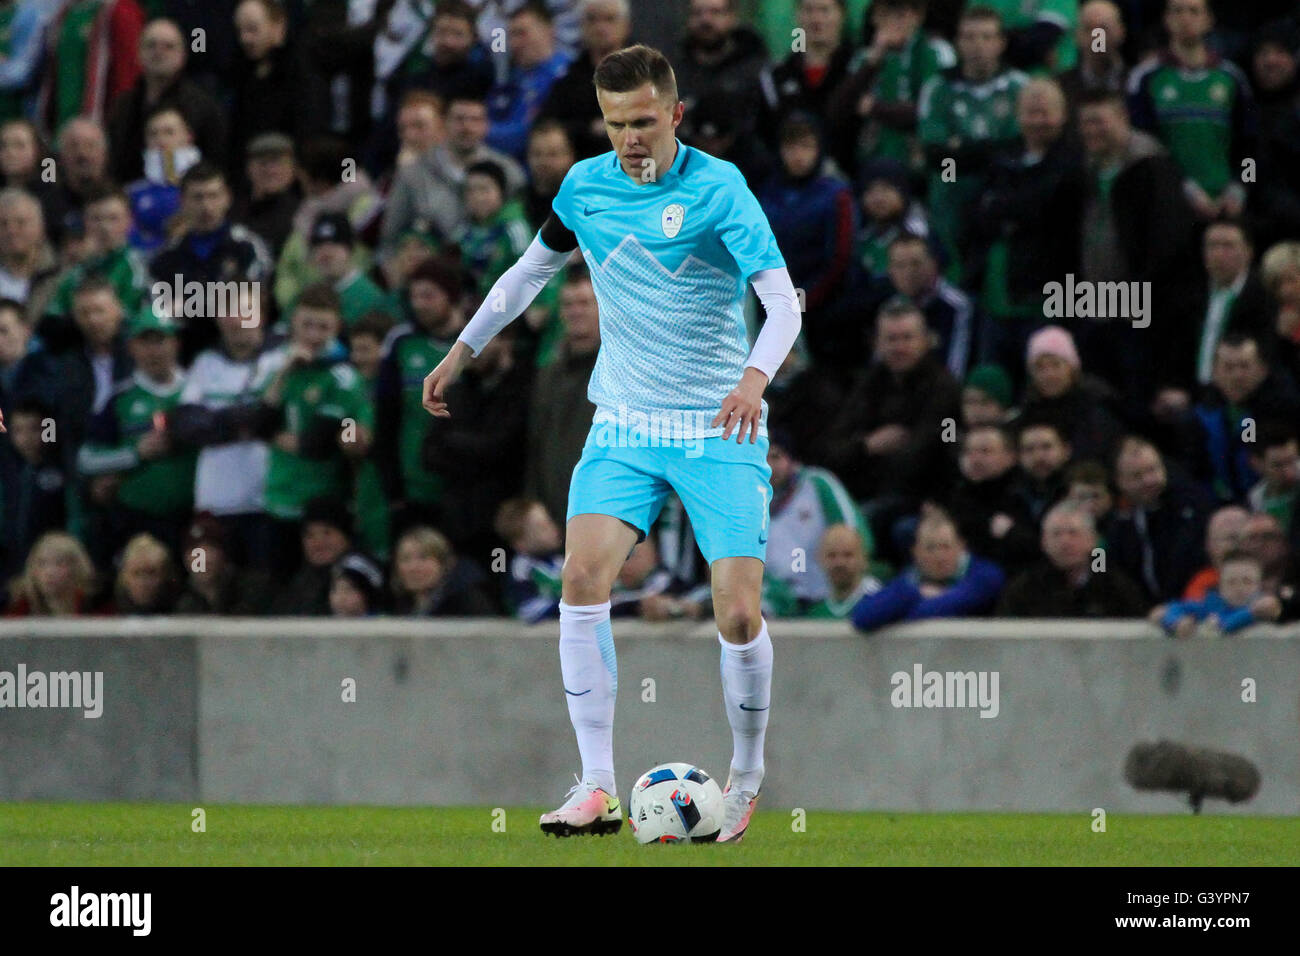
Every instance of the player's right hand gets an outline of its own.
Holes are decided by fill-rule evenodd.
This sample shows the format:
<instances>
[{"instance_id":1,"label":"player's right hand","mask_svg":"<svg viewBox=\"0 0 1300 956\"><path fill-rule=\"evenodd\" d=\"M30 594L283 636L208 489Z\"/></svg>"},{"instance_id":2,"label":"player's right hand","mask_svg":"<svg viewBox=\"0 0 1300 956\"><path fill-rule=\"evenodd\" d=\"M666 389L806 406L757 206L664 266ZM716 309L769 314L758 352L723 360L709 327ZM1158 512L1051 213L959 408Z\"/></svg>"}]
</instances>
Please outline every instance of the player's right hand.
<instances>
[{"instance_id":1,"label":"player's right hand","mask_svg":"<svg viewBox=\"0 0 1300 956\"><path fill-rule=\"evenodd\" d=\"M451 416L444 398L445 389L455 381L459 374L462 356L469 349L458 341L433 371L423 381L422 405L432 416L444 418Z\"/></svg>"}]
</instances>

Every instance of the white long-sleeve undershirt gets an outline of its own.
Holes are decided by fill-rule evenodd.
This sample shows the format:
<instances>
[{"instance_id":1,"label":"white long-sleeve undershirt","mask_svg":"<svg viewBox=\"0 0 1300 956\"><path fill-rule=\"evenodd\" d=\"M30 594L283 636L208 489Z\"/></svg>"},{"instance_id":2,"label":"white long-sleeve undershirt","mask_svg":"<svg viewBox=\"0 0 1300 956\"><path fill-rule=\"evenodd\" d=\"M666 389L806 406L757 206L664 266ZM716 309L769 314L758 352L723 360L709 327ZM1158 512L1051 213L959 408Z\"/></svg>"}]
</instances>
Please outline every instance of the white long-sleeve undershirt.
<instances>
[{"instance_id":1,"label":"white long-sleeve undershirt","mask_svg":"<svg viewBox=\"0 0 1300 956\"><path fill-rule=\"evenodd\" d=\"M568 261L572 253L551 251L536 235L527 250L495 283L479 308L458 337L476 356L491 339L524 311L531 303L537 294ZM762 270L750 277L756 293L765 308L767 317L745 365L756 368L772 380L798 336L801 326L799 301L787 268Z\"/></svg>"},{"instance_id":2,"label":"white long-sleeve undershirt","mask_svg":"<svg viewBox=\"0 0 1300 956\"><path fill-rule=\"evenodd\" d=\"M766 311L766 320L757 338L745 366L753 367L764 373L770 382L794 345L801 328L799 299L786 267L759 271L751 277L751 282Z\"/></svg>"},{"instance_id":3,"label":"white long-sleeve undershirt","mask_svg":"<svg viewBox=\"0 0 1300 956\"><path fill-rule=\"evenodd\" d=\"M536 237L518 260L497 280L479 308L459 336L457 340L464 342L476 356L493 337L527 309L537 294L568 261L573 252L554 252Z\"/></svg>"}]
</instances>

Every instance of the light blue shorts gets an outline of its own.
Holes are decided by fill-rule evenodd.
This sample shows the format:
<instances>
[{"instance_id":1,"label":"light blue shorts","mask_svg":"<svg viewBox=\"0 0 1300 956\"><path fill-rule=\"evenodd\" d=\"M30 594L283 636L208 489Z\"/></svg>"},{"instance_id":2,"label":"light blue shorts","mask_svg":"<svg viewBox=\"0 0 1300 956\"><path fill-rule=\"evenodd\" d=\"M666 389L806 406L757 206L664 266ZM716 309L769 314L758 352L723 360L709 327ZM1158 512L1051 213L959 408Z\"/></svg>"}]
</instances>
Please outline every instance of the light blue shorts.
<instances>
[{"instance_id":1,"label":"light blue shorts","mask_svg":"<svg viewBox=\"0 0 1300 956\"><path fill-rule=\"evenodd\" d=\"M594 424L571 478L567 519L590 513L614 516L634 527L642 540L655 521L670 491L676 491L689 517L700 551L710 565L719 558L745 556L765 560L772 492L767 461L768 437L736 443L734 431L729 441L719 437L684 440L679 446L633 447L601 439L602 426Z\"/></svg>"}]
</instances>

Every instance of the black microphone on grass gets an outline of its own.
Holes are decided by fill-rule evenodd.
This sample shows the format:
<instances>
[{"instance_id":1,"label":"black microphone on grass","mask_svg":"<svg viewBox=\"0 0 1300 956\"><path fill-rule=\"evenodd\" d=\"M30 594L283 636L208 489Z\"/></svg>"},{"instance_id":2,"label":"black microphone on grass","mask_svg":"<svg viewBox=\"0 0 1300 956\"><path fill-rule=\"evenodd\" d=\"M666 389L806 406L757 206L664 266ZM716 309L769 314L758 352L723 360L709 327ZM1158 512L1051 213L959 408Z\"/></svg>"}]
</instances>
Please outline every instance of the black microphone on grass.
<instances>
[{"instance_id":1,"label":"black microphone on grass","mask_svg":"<svg viewBox=\"0 0 1300 956\"><path fill-rule=\"evenodd\" d=\"M1236 754L1188 746L1171 741L1163 740L1156 743L1139 743L1131 749L1125 760L1124 776L1128 783L1138 790L1165 790L1188 794L1193 813L1199 813L1205 797L1224 799L1233 804L1250 799L1258 792L1261 774L1252 762Z\"/></svg>"}]
</instances>

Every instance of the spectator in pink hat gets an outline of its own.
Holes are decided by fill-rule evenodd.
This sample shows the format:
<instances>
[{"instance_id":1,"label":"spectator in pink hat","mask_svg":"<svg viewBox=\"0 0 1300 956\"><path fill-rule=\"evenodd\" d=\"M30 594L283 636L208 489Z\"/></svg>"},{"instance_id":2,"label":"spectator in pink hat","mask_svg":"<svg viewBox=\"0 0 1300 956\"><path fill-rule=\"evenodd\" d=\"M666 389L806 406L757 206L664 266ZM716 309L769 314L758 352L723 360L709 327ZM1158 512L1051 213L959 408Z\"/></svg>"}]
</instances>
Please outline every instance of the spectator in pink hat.
<instances>
[{"instance_id":1,"label":"spectator in pink hat","mask_svg":"<svg viewBox=\"0 0 1300 956\"><path fill-rule=\"evenodd\" d=\"M1125 430L1121 425L1117 393L1105 382L1083 372L1073 337L1066 329L1054 325L1041 328L1029 338L1027 352L1027 381L1023 409L1024 416L1036 420L1052 420L1060 425L1076 457L1109 460Z\"/></svg>"}]
</instances>

